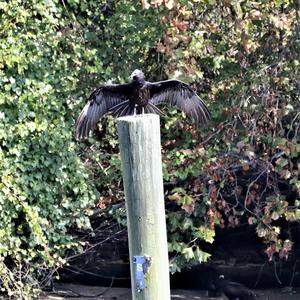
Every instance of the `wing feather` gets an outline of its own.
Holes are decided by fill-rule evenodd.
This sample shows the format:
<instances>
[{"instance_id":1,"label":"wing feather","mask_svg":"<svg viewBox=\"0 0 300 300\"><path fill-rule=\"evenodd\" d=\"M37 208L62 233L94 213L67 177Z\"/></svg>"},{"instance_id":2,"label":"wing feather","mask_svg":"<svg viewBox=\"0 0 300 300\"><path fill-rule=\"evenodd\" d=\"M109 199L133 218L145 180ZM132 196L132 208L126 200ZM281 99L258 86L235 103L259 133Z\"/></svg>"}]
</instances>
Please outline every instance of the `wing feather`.
<instances>
[{"instance_id":1,"label":"wing feather","mask_svg":"<svg viewBox=\"0 0 300 300\"><path fill-rule=\"evenodd\" d=\"M76 124L75 135L77 140L81 140L88 137L90 130L94 129L99 119L105 114L109 112L111 108L127 100L131 88L130 84L124 84L120 85L111 85L103 86L95 90L90 96L87 103L82 110L77 119Z\"/></svg>"},{"instance_id":2,"label":"wing feather","mask_svg":"<svg viewBox=\"0 0 300 300\"><path fill-rule=\"evenodd\" d=\"M177 80L165 80L167 81L153 82L148 84L150 91L150 99L149 103L154 105L158 105L164 103L176 106L176 107L184 112L198 123L206 125L211 118L211 114L208 108L201 98L185 83Z\"/></svg>"}]
</instances>

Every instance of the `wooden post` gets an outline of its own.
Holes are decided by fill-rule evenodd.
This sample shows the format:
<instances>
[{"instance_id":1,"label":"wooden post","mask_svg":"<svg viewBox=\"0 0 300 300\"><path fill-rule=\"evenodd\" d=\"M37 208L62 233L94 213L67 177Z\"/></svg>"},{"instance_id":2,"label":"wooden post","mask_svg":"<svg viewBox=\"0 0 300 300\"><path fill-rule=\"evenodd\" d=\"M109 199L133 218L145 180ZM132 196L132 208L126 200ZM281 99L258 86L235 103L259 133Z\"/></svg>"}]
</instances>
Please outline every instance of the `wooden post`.
<instances>
[{"instance_id":1,"label":"wooden post","mask_svg":"<svg viewBox=\"0 0 300 300\"><path fill-rule=\"evenodd\" d=\"M122 163L124 185L126 202L131 274L132 296L132 300L170 300L169 268L164 201L161 155L160 130L159 115L147 114L145 115L129 116L118 118L117 122ZM142 258L146 256L150 257L150 267L146 270L145 279L146 287L142 289L136 275L138 270L137 265L134 261L135 256Z\"/></svg>"}]
</instances>

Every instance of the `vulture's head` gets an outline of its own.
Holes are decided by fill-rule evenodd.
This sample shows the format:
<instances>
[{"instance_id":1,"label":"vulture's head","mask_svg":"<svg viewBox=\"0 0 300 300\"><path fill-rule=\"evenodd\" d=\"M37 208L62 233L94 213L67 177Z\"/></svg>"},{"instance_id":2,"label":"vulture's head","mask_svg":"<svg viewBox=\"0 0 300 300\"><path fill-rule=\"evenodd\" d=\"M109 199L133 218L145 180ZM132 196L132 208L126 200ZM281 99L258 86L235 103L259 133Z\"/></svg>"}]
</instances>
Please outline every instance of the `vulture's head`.
<instances>
[{"instance_id":1,"label":"vulture's head","mask_svg":"<svg viewBox=\"0 0 300 300\"><path fill-rule=\"evenodd\" d=\"M135 69L131 75L131 79L134 81L139 82L143 82L145 81L145 77L143 72L140 70L136 69L136 71Z\"/></svg>"}]
</instances>

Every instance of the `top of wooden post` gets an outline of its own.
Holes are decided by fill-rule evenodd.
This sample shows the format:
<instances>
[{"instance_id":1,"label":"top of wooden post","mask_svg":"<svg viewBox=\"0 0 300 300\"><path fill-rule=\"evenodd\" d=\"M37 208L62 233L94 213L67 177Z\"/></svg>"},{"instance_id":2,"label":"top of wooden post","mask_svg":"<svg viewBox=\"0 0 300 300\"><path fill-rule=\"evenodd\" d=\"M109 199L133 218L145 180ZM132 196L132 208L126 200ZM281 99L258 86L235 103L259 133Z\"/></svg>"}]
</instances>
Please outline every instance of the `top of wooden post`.
<instances>
[{"instance_id":1,"label":"top of wooden post","mask_svg":"<svg viewBox=\"0 0 300 300\"><path fill-rule=\"evenodd\" d=\"M159 115L157 114L136 114L138 115L133 115L123 116L116 119L119 121L135 122L138 121L143 120L143 119L152 117L153 118L159 118Z\"/></svg>"}]
</instances>

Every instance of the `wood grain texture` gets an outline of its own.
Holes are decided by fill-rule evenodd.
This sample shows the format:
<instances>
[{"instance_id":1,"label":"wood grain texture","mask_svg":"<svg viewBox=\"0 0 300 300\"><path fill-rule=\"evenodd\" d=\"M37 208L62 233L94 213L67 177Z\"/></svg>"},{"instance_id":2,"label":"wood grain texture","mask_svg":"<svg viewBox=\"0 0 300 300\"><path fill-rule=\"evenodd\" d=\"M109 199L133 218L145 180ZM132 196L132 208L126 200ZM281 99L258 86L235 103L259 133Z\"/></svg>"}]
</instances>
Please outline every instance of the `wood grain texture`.
<instances>
[{"instance_id":1,"label":"wood grain texture","mask_svg":"<svg viewBox=\"0 0 300 300\"><path fill-rule=\"evenodd\" d=\"M170 300L169 268L166 227L163 186L161 154L160 131L159 115L147 114L145 115L129 116L118 118L117 122L122 163L127 215L132 287L132 296L134 300ZM147 288L139 293L135 287L135 272L133 262L133 255L147 255L151 257L152 261L150 268L146 276Z\"/></svg>"}]
</instances>

